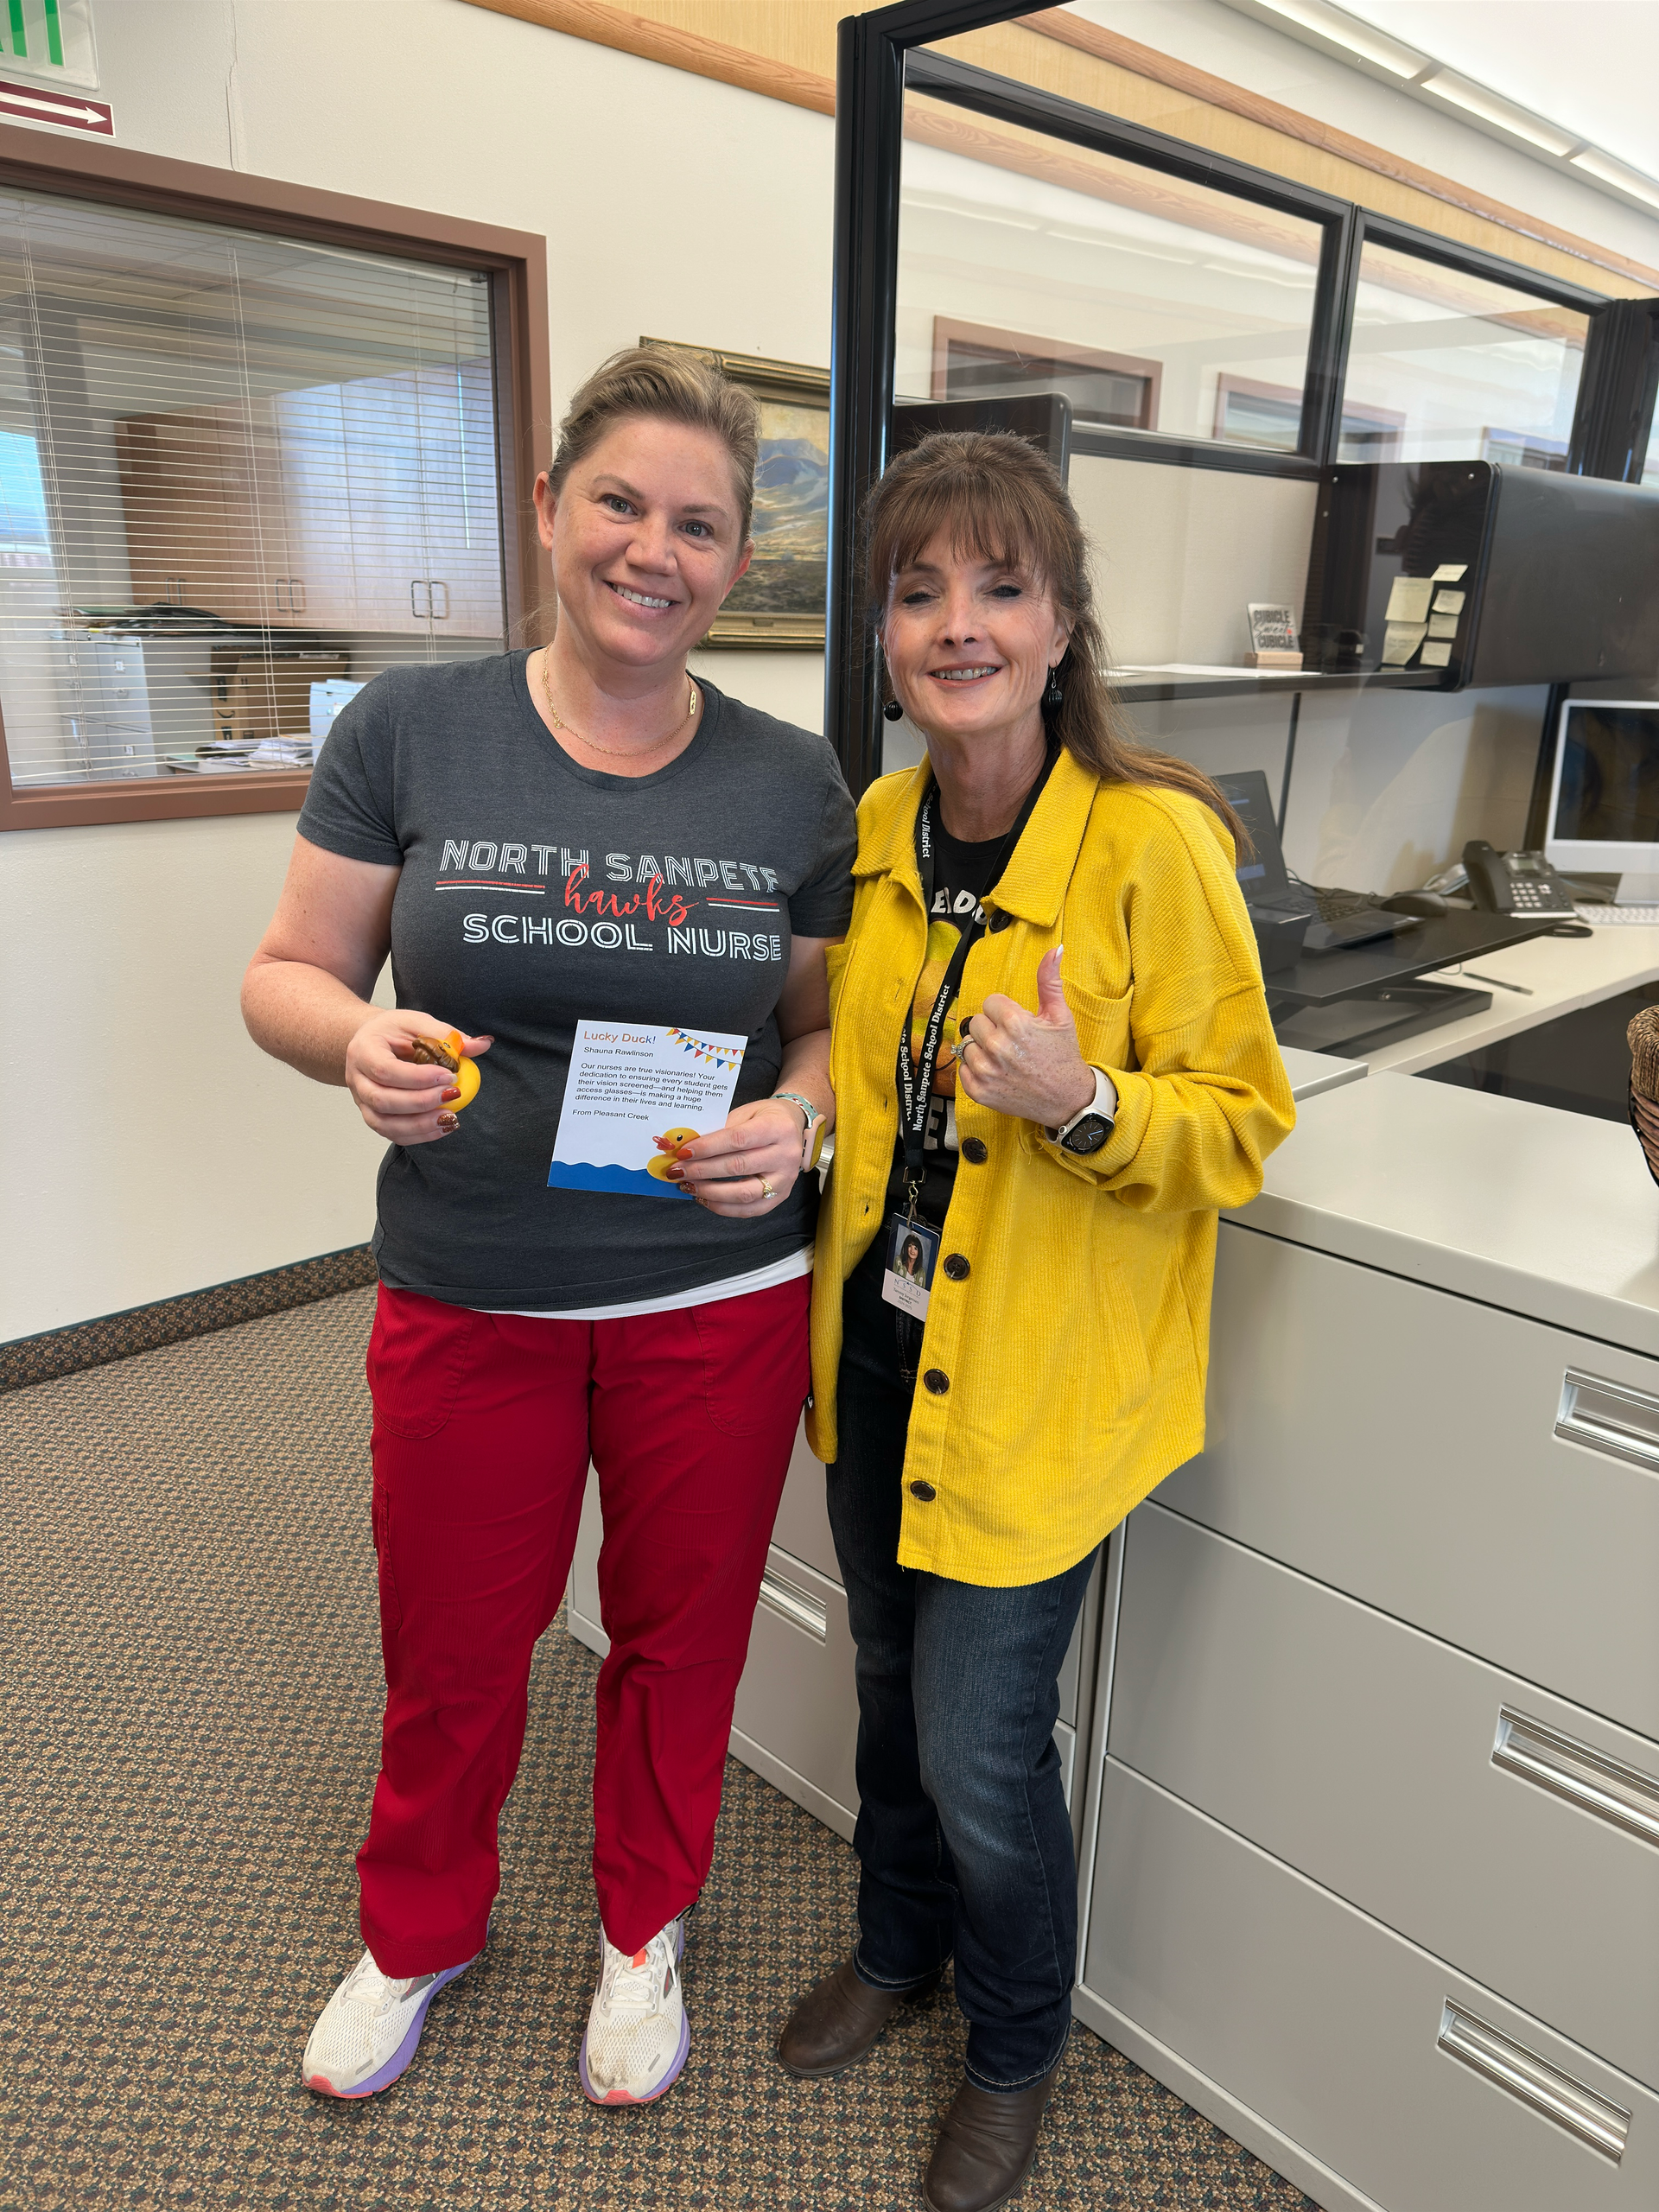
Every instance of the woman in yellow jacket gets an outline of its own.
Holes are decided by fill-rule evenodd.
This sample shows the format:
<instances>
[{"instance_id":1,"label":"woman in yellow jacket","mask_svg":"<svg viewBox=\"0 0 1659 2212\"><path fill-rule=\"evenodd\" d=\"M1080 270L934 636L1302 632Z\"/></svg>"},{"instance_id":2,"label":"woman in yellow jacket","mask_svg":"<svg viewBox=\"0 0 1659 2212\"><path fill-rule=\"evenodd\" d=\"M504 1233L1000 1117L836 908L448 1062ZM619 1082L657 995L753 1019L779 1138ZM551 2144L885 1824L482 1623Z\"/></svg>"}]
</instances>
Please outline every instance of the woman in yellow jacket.
<instances>
[{"instance_id":1,"label":"woman in yellow jacket","mask_svg":"<svg viewBox=\"0 0 1659 2212\"><path fill-rule=\"evenodd\" d=\"M1235 817L1198 771L1128 741L1108 694L1083 531L1058 474L1027 443L1009 435L933 435L894 462L872 495L869 584L894 699L927 737L927 762L875 783L862 801L851 933L830 956L838 1142L817 1243L810 1437L828 1467L829 1507L858 1649L860 1939L853 1956L801 2001L781 2037L782 2063L806 2076L837 2073L865 2054L904 1999L933 1988L949 1959L969 2028L964 2074L924 2183L934 2212L987 2212L1020 2188L1067 2036L1076 1944L1076 1868L1057 1751L1058 1677L1100 1541L1160 1479L1200 1448L1217 1209L1246 1203L1294 1116L1235 871Z\"/></svg>"}]
</instances>

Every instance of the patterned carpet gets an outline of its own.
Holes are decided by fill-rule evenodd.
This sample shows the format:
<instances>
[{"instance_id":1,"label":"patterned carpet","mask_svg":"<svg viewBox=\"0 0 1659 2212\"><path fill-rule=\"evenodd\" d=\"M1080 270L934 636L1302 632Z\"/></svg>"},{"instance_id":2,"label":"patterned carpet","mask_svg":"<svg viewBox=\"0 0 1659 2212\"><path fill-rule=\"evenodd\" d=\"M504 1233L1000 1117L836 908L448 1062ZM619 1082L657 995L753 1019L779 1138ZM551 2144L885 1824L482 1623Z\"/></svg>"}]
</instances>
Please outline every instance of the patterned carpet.
<instances>
[{"instance_id":1,"label":"patterned carpet","mask_svg":"<svg viewBox=\"0 0 1659 2212\"><path fill-rule=\"evenodd\" d=\"M880 2212L918 2205L918 2177L957 2074L962 2023L947 1999L911 2018L842 2082L800 2084L771 2062L771 2040L791 1999L843 1953L852 1925L853 1858L842 1842L741 1767L731 1764L714 1874L687 1947L693 2048L683 2081L660 2106L620 2114L588 2107L574 2073L595 1941L587 1863L594 1658L556 1627L539 1654L525 1760L504 1827L505 1882L487 1959L435 2005L416 2064L391 2092L362 2105L322 2102L300 2088L296 2063L315 2010L358 1951L352 1863L376 1767L379 1688L366 1491L367 1408L360 1375L372 1294L358 1290L16 1392L6 1400L3 1884L7 1927L0 2012L0 2203L40 2212L193 2206L463 2212L578 2206ZM1026 2207L1309 2209L1308 2200L1084 2029L1077 2030Z\"/></svg>"}]
</instances>

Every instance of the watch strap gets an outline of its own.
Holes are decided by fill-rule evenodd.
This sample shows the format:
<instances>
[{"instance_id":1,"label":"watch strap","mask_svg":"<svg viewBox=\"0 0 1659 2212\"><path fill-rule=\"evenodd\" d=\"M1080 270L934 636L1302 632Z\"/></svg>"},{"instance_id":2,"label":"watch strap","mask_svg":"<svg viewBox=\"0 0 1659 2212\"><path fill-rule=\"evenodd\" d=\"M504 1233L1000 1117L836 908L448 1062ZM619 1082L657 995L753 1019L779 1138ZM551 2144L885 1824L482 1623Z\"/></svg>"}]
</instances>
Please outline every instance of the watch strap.
<instances>
[{"instance_id":1,"label":"watch strap","mask_svg":"<svg viewBox=\"0 0 1659 2212\"><path fill-rule=\"evenodd\" d=\"M1107 1123L1109 1130L1115 1126L1116 1095L1116 1087L1104 1071L1090 1064L1095 1078L1095 1090L1092 1096L1079 1111L1058 1128L1045 1128L1044 1135L1058 1145L1085 1118L1094 1115Z\"/></svg>"},{"instance_id":2,"label":"watch strap","mask_svg":"<svg viewBox=\"0 0 1659 2212\"><path fill-rule=\"evenodd\" d=\"M827 1126L827 1120L822 1110L800 1094L779 1090L771 1095L773 1099L791 1103L800 1108L804 1116L802 1168L804 1173L818 1165Z\"/></svg>"}]
</instances>

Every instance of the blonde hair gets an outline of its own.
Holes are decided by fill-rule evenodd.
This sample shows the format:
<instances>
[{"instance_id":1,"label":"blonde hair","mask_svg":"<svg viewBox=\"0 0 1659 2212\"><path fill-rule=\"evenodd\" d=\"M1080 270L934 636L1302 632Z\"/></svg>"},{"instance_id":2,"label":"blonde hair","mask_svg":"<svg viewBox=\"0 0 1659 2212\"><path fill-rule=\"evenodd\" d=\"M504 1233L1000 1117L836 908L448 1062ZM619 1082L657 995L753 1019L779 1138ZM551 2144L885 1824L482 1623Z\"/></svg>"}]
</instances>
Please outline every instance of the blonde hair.
<instances>
[{"instance_id":1,"label":"blonde hair","mask_svg":"<svg viewBox=\"0 0 1659 2212\"><path fill-rule=\"evenodd\" d=\"M1069 645L1057 669L1064 696L1060 706L1042 709L1049 731L1081 765L1104 780L1179 790L1208 804L1227 825L1242 857L1252 849L1243 825L1217 785L1191 764L1145 746L1136 737L1108 682L1105 641L1094 605L1088 541L1065 486L1052 462L1027 440L1013 433L942 432L928 435L892 461L868 496L866 510L866 566L872 621L880 627L895 579L941 531L948 531L955 554L1008 566L1041 584L1070 630Z\"/></svg>"},{"instance_id":2,"label":"blonde hair","mask_svg":"<svg viewBox=\"0 0 1659 2212\"><path fill-rule=\"evenodd\" d=\"M642 345L614 353L589 375L574 396L558 429L556 446L546 474L555 494L560 493L571 468L584 460L612 429L625 420L645 418L677 423L717 435L729 454L741 513L741 539L748 540L752 521L759 430L754 399L711 363L689 350Z\"/></svg>"}]
</instances>

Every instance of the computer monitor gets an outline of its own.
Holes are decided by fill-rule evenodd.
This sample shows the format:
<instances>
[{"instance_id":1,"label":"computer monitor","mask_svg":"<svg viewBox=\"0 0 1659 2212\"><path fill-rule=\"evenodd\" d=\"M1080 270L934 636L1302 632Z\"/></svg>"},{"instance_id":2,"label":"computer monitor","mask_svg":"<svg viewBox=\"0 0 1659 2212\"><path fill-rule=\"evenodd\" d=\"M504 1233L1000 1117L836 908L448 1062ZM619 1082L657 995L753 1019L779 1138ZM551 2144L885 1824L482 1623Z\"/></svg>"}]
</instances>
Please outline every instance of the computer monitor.
<instances>
[{"instance_id":1,"label":"computer monitor","mask_svg":"<svg viewBox=\"0 0 1659 2212\"><path fill-rule=\"evenodd\" d=\"M1567 700L1561 707L1547 821L1545 857L1560 870L1620 874L1618 899L1625 904L1659 901L1659 700L1612 701Z\"/></svg>"},{"instance_id":2,"label":"computer monitor","mask_svg":"<svg viewBox=\"0 0 1659 2212\"><path fill-rule=\"evenodd\" d=\"M1288 893L1289 884L1266 772L1258 770L1217 774L1214 780L1240 818L1255 849L1251 855L1240 855L1236 873L1247 905L1279 903Z\"/></svg>"}]
</instances>

